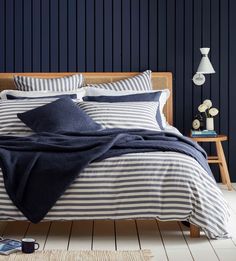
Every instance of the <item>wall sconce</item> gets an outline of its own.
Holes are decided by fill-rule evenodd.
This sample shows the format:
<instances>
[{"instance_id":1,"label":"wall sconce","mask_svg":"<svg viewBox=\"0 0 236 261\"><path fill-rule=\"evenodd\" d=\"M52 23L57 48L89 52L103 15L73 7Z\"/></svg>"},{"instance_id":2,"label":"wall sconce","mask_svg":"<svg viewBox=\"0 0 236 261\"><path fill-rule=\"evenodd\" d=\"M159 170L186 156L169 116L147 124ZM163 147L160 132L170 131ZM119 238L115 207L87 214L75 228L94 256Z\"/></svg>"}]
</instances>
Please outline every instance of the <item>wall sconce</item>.
<instances>
[{"instance_id":1,"label":"wall sconce","mask_svg":"<svg viewBox=\"0 0 236 261\"><path fill-rule=\"evenodd\" d=\"M205 80L205 78L204 74L211 74L215 73L215 71L208 57L208 54L210 50L210 48L200 48L201 54L202 54L202 58L198 67L196 74L194 75L192 81L193 79L194 84L199 86L204 84Z\"/></svg>"}]
</instances>

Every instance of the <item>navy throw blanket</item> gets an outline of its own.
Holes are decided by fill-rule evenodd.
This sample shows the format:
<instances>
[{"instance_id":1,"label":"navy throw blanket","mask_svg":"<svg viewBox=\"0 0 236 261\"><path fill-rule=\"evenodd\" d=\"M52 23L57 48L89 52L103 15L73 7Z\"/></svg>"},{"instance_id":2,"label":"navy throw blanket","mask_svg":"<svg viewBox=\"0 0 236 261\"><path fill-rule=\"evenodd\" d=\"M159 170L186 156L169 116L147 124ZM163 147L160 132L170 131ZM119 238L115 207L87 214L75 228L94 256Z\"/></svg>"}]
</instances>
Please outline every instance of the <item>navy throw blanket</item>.
<instances>
[{"instance_id":1,"label":"navy throw blanket","mask_svg":"<svg viewBox=\"0 0 236 261\"><path fill-rule=\"evenodd\" d=\"M62 134L48 133L39 133L26 137L0 136L0 165L2 169L6 190L9 196L18 209L32 222L36 223L42 220L58 199L87 165L94 161L100 161L106 158L128 153L134 153L154 151L173 151L186 154L196 159L209 174L212 174L206 160L206 154L200 146L186 137L169 133L140 130L106 129L106 130L82 133L66 133Z\"/></svg>"}]
</instances>

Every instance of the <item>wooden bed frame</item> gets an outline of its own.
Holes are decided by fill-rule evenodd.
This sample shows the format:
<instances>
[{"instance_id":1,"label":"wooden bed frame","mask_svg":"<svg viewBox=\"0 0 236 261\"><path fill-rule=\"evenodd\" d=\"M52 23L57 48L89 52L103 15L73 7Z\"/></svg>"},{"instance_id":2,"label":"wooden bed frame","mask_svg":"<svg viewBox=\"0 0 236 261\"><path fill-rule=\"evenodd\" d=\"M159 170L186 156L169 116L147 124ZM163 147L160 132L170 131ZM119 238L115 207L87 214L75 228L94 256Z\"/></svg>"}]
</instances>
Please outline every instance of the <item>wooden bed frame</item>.
<instances>
[{"instance_id":1,"label":"wooden bed frame","mask_svg":"<svg viewBox=\"0 0 236 261\"><path fill-rule=\"evenodd\" d=\"M169 123L173 125L173 113L172 78L172 73L168 72L153 72L152 75L152 80L153 88L157 90L160 89L170 89L170 96L164 109L164 112ZM0 73L0 91L7 89L16 89L13 80L13 75L18 75L34 77L43 78L53 78L67 76L75 74L76 73ZM116 73L110 72L97 73L91 72L93 73L83 73L85 80L85 84L92 83L100 83L111 82L123 79L137 75L139 73L121 72L114 72Z\"/></svg>"},{"instance_id":2,"label":"wooden bed frame","mask_svg":"<svg viewBox=\"0 0 236 261\"><path fill-rule=\"evenodd\" d=\"M173 123L173 100L172 77L172 72L152 72L152 79L153 89L157 90L160 89L169 89L170 93L170 96L164 108L164 113L168 122L172 125ZM102 83L111 82L123 79L134 76L138 74L138 72L91 72L83 73L85 80L85 84L92 83ZM57 73L51 72L53 73L0 73L0 91L7 89L15 89L13 78L14 75L18 75L35 77L42 78L53 78L67 76L75 74L75 72L71 73L66 72L66 73L61 72ZM194 225L190 224L190 237L200 237L200 228Z\"/></svg>"}]
</instances>

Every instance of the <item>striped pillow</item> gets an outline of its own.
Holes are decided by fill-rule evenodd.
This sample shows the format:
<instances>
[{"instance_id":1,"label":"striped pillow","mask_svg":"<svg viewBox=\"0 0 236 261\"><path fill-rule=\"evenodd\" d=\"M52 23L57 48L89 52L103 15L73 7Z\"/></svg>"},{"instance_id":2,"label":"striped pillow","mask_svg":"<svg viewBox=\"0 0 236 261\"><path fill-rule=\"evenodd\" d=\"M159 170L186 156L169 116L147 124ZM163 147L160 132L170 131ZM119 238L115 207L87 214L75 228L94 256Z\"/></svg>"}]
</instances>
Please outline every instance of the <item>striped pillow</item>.
<instances>
[{"instance_id":1,"label":"striped pillow","mask_svg":"<svg viewBox=\"0 0 236 261\"><path fill-rule=\"evenodd\" d=\"M120 96L136 94L143 94L148 92L146 91L125 91L127 90L120 91L108 90L91 87L87 87L85 91L86 91L86 96ZM157 90L147 91L150 92L154 93L159 92L161 92L161 95L159 101L159 112L161 115L161 125L164 129L167 125L167 121L164 114L163 109L170 95L170 91L167 89L163 89L161 90Z\"/></svg>"},{"instance_id":2,"label":"striped pillow","mask_svg":"<svg viewBox=\"0 0 236 261\"><path fill-rule=\"evenodd\" d=\"M78 105L95 121L100 124L105 128L113 128L136 129L145 129L157 131L161 130L156 120L156 114L158 109L159 103L157 102L124 102L118 103L84 102L78 102Z\"/></svg>"},{"instance_id":3,"label":"striped pillow","mask_svg":"<svg viewBox=\"0 0 236 261\"><path fill-rule=\"evenodd\" d=\"M31 129L24 124L17 116L17 113L22 113L46 104L56 100L51 98L49 99L39 99L27 100L27 102L24 100L4 100L0 102L0 135L12 135L23 136L28 135L33 133Z\"/></svg>"},{"instance_id":4,"label":"striped pillow","mask_svg":"<svg viewBox=\"0 0 236 261\"><path fill-rule=\"evenodd\" d=\"M50 91L59 92L70 91L74 91L83 86L84 79L82 74L76 74L74 75L57 78L48 78L50 79L43 78L39 78L23 76L14 76L14 82L17 90L24 91Z\"/></svg>"},{"instance_id":5,"label":"striped pillow","mask_svg":"<svg viewBox=\"0 0 236 261\"><path fill-rule=\"evenodd\" d=\"M119 91L124 90L143 91L148 91L152 90L151 73L150 69L146 71L133 77L130 77L126 79L117 81L115 82L108 83L94 84L89 84L88 86L105 89L110 90Z\"/></svg>"}]
</instances>

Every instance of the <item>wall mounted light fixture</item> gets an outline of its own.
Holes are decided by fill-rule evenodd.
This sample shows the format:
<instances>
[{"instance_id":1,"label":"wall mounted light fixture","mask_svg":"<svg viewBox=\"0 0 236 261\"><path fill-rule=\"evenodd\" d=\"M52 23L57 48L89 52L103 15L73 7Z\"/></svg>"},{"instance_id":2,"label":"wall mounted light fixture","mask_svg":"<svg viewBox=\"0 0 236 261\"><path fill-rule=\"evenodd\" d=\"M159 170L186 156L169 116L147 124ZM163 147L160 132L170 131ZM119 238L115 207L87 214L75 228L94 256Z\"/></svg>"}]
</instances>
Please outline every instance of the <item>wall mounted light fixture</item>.
<instances>
[{"instance_id":1,"label":"wall mounted light fixture","mask_svg":"<svg viewBox=\"0 0 236 261\"><path fill-rule=\"evenodd\" d=\"M208 57L208 54L210 50L210 48L200 48L201 54L202 54L202 58L198 67L196 74L194 75L192 81L193 79L194 84L199 86L204 84L205 80L205 78L204 74L211 74L215 73L215 71Z\"/></svg>"}]
</instances>

